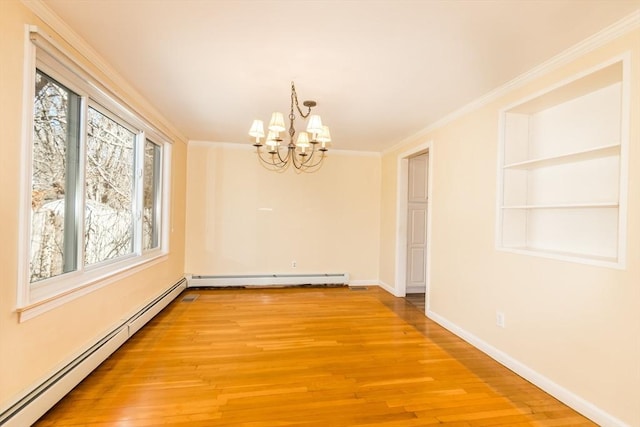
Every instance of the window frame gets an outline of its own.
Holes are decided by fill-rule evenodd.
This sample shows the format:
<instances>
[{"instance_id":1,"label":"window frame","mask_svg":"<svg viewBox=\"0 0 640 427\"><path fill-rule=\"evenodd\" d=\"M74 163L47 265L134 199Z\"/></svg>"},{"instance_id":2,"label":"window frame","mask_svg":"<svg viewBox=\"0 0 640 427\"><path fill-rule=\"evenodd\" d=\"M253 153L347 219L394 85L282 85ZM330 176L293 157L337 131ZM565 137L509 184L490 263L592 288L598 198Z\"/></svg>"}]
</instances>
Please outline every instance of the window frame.
<instances>
[{"instance_id":1,"label":"window frame","mask_svg":"<svg viewBox=\"0 0 640 427\"><path fill-rule=\"evenodd\" d=\"M171 139L155 127L110 88L96 77L62 47L36 27L29 26L26 31L24 68L22 154L23 173L21 179L20 235L18 253L18 289L16 307L21 322L31 318L65 303L151 266L166 259L169 252L169 232L171 161ZM80 131L79 168L75 210L76 220L76 255L78 259L76 270L30 283L31 200L33 149L33 122L36 69L41 71L80 96ZM131 253L86 266L84 258L84 224L86 204L85 182L86 162L87 118L89 106L135 133L134 150L134 187L132 191L133 239L133 249ZM157 225L158 246L143 250L143 225L144 149L147 140L160 148L158 186L154 196Z\"/></svg>"},{"instance_id":2,"label":"window frame","mask_svg":"<svg viewBox=\"0 0 640 427\"><path fill-rule=\"evenodd\" d=\"M141 145L142 183L140 186L143 194L140 197L142 205L141 211L142 219L141 225L142 229L141 250L143 253L158 250L162 245L162 223L163 213L162 204L164 187L162 178L163 174L163 159L165 150L163 149L162 145L157 143L147 135ZM144 243L145 238L144 225L144 211L145 171L145 153L147 143L154 145L153 160L153 178L152 182L153 186L153 204L154 208L152 213L153 225L151 232L151 239L153 247L145 248Z\"/></svg>"}]
</instances>

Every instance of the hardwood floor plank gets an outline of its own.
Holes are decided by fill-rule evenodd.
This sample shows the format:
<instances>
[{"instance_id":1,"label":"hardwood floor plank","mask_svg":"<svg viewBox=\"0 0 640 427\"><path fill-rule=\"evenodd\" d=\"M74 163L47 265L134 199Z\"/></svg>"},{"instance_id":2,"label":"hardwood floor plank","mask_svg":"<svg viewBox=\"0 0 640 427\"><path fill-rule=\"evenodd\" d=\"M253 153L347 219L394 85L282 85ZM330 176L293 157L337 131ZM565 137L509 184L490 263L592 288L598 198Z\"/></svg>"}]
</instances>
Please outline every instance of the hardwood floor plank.
<instances>
[{"instance_id":1,"label":"hardwood floor plank","mask_svg":"<svg viewBox=\"0 0 640 427\"><path fill-rule=\"evenodd\" d=\"M416 307L377 288L356 292L343 288L307 288L303 289L209 290L189 290L186 294L199 294L197 299L187 302L180 297L135 335L34 425L39 426L207 426L303 426L307 427L428 426L585 426L594 424L431 321Z\"/></svg>"}]
</instances>

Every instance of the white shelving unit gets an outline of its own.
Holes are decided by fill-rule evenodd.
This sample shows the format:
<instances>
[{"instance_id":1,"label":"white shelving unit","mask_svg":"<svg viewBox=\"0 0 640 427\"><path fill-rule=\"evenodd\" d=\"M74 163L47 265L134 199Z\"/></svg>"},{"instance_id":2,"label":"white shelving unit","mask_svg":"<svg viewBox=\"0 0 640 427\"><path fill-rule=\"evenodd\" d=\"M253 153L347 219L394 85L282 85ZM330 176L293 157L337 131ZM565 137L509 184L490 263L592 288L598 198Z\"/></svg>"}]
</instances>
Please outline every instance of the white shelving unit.
<instances>
[{"instance_id":1,"label":"white shelving unit","mask_svg":"<svg viewBox=\"0 0 640 427\"><path fill-rule=\"evenodd\" d=\"M626 179L628 120L628 60L626 56L612 61L543 92L508 107L501 112L497 244L499 249L526 254L621 268L624 264L626 213Z\"/></svg>"}]
</instances>

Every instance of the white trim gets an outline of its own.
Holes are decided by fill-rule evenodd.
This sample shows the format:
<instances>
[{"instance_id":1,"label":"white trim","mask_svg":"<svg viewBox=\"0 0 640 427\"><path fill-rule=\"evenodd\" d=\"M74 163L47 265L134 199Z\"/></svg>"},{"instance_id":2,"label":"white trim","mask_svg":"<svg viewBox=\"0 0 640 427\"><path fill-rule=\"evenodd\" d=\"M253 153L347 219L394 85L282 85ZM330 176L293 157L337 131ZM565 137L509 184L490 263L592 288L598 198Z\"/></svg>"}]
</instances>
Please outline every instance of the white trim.
<instances>
[{"instance_id":1,"label":"white trim","mask_svg":"<svg viewBox=\"0 0 640 427\"><path fill-rule=\"evenodd\" d=\"M378 280L376 279L372 279L370 280L350 280L348 284L351 287L358 287L375 286L379 286Z\"/></svg>"},{"instance_id":2,"label":"white trim","mask_svg":"<svg viewBox=\"0 0 640 427\"><path fill-rule=\"evenodd\" d=\"M395 268L395 288L398 296L402 297L406 296L406 279L407 257L407 236L408 184L409 162L408 157L420 151L408 153L406 152L399 155L397 159L396 214L396 245Z\"/></svg>"},{"instance_id":3,"label":"white trim","mask_svg":"<svg viewBox=\"0 0 640 427\"><path fill-rule=\"evenodd\" d=\"M429 309L426 314L429 318L508 368L543 390L598 424L610 427L627 427L628 425L602 409L589 402L580 396L556 383L515 358L484 341L475 335L467 331L440 315Z\"/></svg>"},{"instance_id":4,"label":"white trim","mask_svg":"<svg viewBox=\"0 0 640 427\"><path fill-rule=\"evenodd\" d=\"M250 143L244 143L222 142L218 142L203 140L188 140L188 146L207 146L224 148L241 150L248 151L252 151L256 148Z\"/></svg>"},{"instance_id":5,"label":"white trim","mask_svg":"<svg viewBox=\"0 0 640 427\"><path fill-rule=\"evenodd\" d=\"M60 37L71 45L81 56L107 76L112 84L106 84L104 78L95 78L104 87L116 86L121 92L113 92L117 99L121 100L125 99L124 94L135 102L140 108L131 107L131 103L122 102L146 120L163 128L173 137L168 140L176 139L186 143L187 139L185 135L169 121L113 68L104 58L41 0L21 0L23 4L57 33Z\"/></svg>"},{"instance_id":6,"label":"white trim","mask_svg":"<svg viewBox=\"0 0 640 427\"><path fill-rule=\"evenodd\" d=\"M379 152L366 151L348 150L337 149L333 149L327 152L327 156L330 155L347 156L370 157L381 158L382 154Z\"/></svg>"},{"instance_id":7,"label":"white trim","mask_svg":"<svg viewBox=\"0 0 640 427\"><path fill-rule=\"evenodd\" d=\"M26 321L65 304L82 296L88 294L106 286L121 280L168 259L168 255L161 255L149 260L143 260L139 263L115 273L104 274L102 277L78 287L71 288L56 295L48 296L29 305L23 306L18 309L20 323Z\"/></svg>"},{"instance_id":8,"label":"white trim","mask_svg":"<svg viewBox=\"0 0 640 427\"><path fill-rule=\"evenodd\" d=\"M628 196L628 186L629 152L631 121L631 93L632 89L631 84L632 79L631 56L630 51L622 55L623 66L622 87L622 91L621 132L620 163L619 178L620 180L618 204L619 213L618 224L618 266L626 269L627 253L627 238L628 234L627 229L628 208L627 204ZM638 14L640 17L640 10Z\"/></svg>"},{"instance_id":9,"label":"white trim","mask_svg":"<svg viewBox=\"0 0 640 427\"><path fill-rule=\"evenodd\" d=\"M16 303L18 307L26 305L29 300L29 287L21 285L29 282L29 258L24 255L29 253L30 243L27 237L31 235L31 226L30 213L31 209L32 149L32 144L33 122L33 107L35 87L36 48L29 38L31 27L25 24L24 49L23 88L22 121L20 158L22 167L20 176L19 229L17 266L18 270L17 275L18 282Z\"/></svg>"},{"instance_id":10,"label":"white trim","mask_svg":"<svg viewBox=\"0 0 640 427\"><path fill-rule=\"evenodd\" d=\"M396 292L395 288L382 281L378 281L378 285L386 291L392 295L398 297L402 297L401 295L397 295Z\"/></svg>"},{"instance_id":11,"label":"white trim","mask_svg":"<svg viewBox=\"0 0 640 427\"><path fill-rule=\"evenodd\" d=\"M407 254L407 220L408 198L408 166L409 158L422 152L429 152L427 194L428 199L427 208L427 230L426 249L427 253L426 288L425 297L428 300L430 285L431 245L432 180L433 174L433 141L429 140L398 155L397 160L397 181L396 204L396 246L395 269L395 295L402 297L406 296L406 276Z\"/></svg>"},{"instance_id":12,"label":"white trim","mask_svg":"<svg viewBox=\"0 0 640 427\"><path fill-rule=\"evenodd\" d=\"M506 95L513 90L519 88L548 73L578 58L635 29L640 25L640 9L629 15L546 61L482 96L436 121L415 133L403 139L389 148L384 149L381 153L385 155L393 152L412 142L425 137L430 133L464 116L469 113L482 107Z\"/></svg>"}]
</instances>

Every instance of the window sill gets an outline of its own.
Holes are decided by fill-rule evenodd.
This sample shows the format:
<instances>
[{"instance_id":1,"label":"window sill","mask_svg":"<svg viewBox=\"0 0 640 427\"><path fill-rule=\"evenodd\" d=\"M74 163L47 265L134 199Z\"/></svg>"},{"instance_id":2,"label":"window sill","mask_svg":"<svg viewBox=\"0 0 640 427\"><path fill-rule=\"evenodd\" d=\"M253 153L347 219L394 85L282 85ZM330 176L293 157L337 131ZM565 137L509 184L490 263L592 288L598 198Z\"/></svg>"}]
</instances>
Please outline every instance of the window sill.
<instances>
[{"instance_id":1,"label":"window sill","mask_svg":"<svg viewBox=\"0 0 640 427\"><path fill-rule=\"evenodd\" d=\"M144 259L140 259L135 263L131 263L115 271L113 270L108 271L96 277L93 277L71 288L67 288L57 293L52 292L45 294L42 291L40 297L33 298L28 303L23 306L19 306L16 310L21 323L54 309L82 296L137 273L168 259L168 253L161 253L159 254L154 254Z\"/></svg>"}]
</instances>

